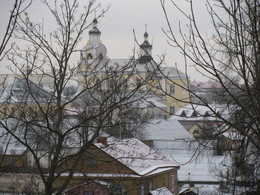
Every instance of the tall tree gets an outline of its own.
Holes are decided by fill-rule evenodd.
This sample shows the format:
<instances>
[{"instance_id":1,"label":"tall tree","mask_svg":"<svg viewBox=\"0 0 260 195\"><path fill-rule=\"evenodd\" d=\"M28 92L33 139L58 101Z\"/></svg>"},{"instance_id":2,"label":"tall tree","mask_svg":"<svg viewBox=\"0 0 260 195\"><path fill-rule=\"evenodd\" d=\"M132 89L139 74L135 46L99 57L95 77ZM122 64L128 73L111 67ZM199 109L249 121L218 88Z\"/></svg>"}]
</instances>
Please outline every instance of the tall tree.
<instances>
[{"instance_id":1,"label":"tall tree","mask_svg":"<svg viewBox=\"0 0 260 195\"><path fill-rule=\"evenodd\" d=\"M214 137L225 134L229 134L229 138L233 140L231 150L231 155L233 160L228 172L222 175L227 181L232 194L238 193L243 186L245 191L249 192L260 193L260 165L259 160L260 144L260 110L259 65L260 61L259 57L260 47L260 2L256 0L232 0L228 1L220 0L206 2L210 22L214 31L212 36L209 40L204 30L200 28L201 24L196 15L195 2L191 0L187 2L190 7L190 12L181 8L177 2L161 0L161 4L163 9L168 26L168 29L164 31L170 44L174 47L178 47L184 56L186 69L192 65L204 76L218 83L221 88L222 92L217 94L217 98L214 105L209 103L206 99L198 95L192 91L189 85L183 88L189 91L191 95L200 99L200 104L208 107L223 123L211 136ZM169 5L173 5L174 9L178 10L183 17L183 21L188 21L186 30L182 27L182 20L180 24L179 34L174 32L173 20L170 16L170 10ZM216 104L225 104L224 108L229 114L228 116L220 115L216 110Z\"/></svg>"},{"instance_id":2,"label":"tall tree","mask_svg":"<svg viewBox=\"0 0 260 195\"><path fill-rule=\"evenodd\" d=\"M26 2L25 0L15 0L14 3L14 4L10 12L10 15L7 24L7 26L1 39L0 50L0 61L2 61L5 56L10 50L14 44L11 44L11 47L8 47L8 44L13 34L14 30L15 29L18 17L31 5L31 1Z\"/></svg>"},{"instance_id":3,"label":"tall tree","mask_svg":"<svg viewBox=\"0 0 260 195\"><path fill-rule=\"evenodd\" d=\"M0 122L1 126L5 129L6 135L26 148L31 157L31 161L44 183L46 195L61 194L71 181L73 174L85 151L97 137L115 127L124 127L129 120L128 133L137 128L135 124L140 125L141 121L137 123L127 119L133 117L131 112L132 106L138 107L138 101L144 99L149 92L146 86L154 76L155 72L140 76L136 74L138 61L131 59L123 66L109 66L109 60L100 55L93 59L91 64L87 64L82 80L75 79L79 69L71 64L73 54L79 51L78 45L82 39L84 33L92 23L89 19L90 14L99 9L100 5L94 0L89 1L83 5L77 0L72 1L68 0L49 1L43 0L43 4L47 7L55 22L55 30L47 36L42 32L41 25L33 22L28 13L18 16L15 32L15 38L24 42L25 47L21 44L8 52L8 57L19 74L14 84L4 90L2 98L6 98L1 104L3 118ZM75 95L69 98L62 95L65 89L72 81L80 83ZM69 159L74 159L66 171L68 175L62 180L58 180L64 172L59 167ZM52 83L51 89L45 88L43 83L46 79ZM100 12L97 19L105 13L107 9ZM96 19L92 22L96 25ZM35 74L34 82L32 78Z\"/></svg>"}]
</instances>

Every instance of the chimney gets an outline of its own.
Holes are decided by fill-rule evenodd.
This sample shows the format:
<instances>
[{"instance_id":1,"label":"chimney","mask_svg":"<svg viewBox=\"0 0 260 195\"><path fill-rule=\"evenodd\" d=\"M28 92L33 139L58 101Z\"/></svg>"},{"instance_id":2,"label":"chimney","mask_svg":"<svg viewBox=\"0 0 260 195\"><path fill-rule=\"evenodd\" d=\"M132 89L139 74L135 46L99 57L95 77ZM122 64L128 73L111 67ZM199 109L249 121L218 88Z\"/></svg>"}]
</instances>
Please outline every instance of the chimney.
<instances>
[{"instance_id":1,"label":"chimney","mask_svg":"<svg viewBox=\"0 0 260 195\"><path fill-rule=\"evenodd\" d=\"M105 146L107 146L107 138L105 137L98 137L97 139L97 143L101 143Z\"/></svg>"}]
</instances>

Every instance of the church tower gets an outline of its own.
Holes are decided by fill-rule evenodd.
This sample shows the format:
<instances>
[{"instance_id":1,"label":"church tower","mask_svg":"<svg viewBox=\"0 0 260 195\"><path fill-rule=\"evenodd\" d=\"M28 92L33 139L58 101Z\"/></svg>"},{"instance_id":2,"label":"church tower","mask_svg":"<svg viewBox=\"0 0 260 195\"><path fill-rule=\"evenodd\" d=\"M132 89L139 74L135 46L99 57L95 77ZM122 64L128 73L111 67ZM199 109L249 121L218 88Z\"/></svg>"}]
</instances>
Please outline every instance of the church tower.
<instances>
[{"instance_id":1,"label":"church tower","mask_svg":"<svg viewBox=\"0 0 260 195\"><path fill-rule=\"evenodd\" d=\"M107 52L107 50L105 46L102 42L100 38L101 36L101 32L98 28L97 26L98 22L96 18L95 17L92 23L92 28L89 32L89 39L87 43L82 49L80 53L80 59L78 71L80 75L85 75L89 73L87 72L94 70L94 68L101 67L104 63L106 58Z\"/></svg>"},{"instance_id":2,"label":"church tower","mask_svg":"<svg viewBox=\"0 0 260 195\"><path fill-rule=\"evenodd\" d=\"M140 50L139 63L144 64L150 62L152 59L152 45L149 43L148 38L149 36L147 32L147 28L146 26L146 30L144 34L144 41L140 46Z\"/></svg>"}]
</instances>

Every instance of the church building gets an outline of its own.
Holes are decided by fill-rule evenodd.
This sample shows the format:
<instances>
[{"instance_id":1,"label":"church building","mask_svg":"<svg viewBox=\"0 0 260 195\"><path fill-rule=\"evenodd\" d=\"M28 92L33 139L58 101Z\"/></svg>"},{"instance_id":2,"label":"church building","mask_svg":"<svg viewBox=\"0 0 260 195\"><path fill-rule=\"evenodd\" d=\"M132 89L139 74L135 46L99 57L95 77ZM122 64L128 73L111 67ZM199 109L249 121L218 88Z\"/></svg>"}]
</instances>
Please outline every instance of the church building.
<instances>
[{"instance_id":1,"label":"church building","mask_svg":"<svg viewBox=\"0 0 260 195\"><path fill-rule=\"evenodd\" d=\"M145 78L149 78L149 82L145 83L145 87L141 86L141 90L149 90L153 92L152 98L165 105L166 109L168 115L172 115L182 107L188 104L189 100L189 94L186 90L188 83L188 78L185 74L173 67L166 67L161 64L157 64L153 59L152 52L153 47L149 40L149 36L146 29L144 36L144 40L139 49L138 58L120 59L110 59L107 55L107 51L106 47L101 40L101 32L97 26L98 22L96 18L92 21L92 28L89 32L89 39L86 45L82 49L80 53L80 60L78 66L78 71L77 76L78 84L87 87L94 83L100 83L103 87L107 89L112 86L115 82L105 79L104 75L111 71L121 71L122 75L115 77L125 80L124 86L129 89L137 86ZM105 85L103 81L107 82Z\"/></svg>"}]
</instances>

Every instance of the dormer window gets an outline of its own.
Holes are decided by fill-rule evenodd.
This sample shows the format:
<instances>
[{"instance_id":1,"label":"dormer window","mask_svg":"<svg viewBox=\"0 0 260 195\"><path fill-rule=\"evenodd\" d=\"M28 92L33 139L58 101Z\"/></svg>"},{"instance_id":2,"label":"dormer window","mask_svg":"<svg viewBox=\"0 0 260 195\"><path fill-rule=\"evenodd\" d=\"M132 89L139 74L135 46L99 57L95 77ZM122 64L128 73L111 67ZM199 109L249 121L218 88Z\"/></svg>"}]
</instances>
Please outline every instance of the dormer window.
<instances>
[{"instance_id":1,"label":"dormer window","mask_svg":"<svg viewBox=\"0 0 260 195\"><path fill-rule=\"evenodd\" d=\"M219 111L217 111L216 114L219 118L221 115Z\"/></svg>"},{"instance_id":2,"label":"dormer window","mask_svg":"<svg viewBox=\"0 0 260 195\"><path fill-rule=\"evenodd\" d=\"M197 117L198 116L196 111L193 111L192 115L190 116L193 117Z\"/></svg>"},{"instance_id":3,"label":"dormer window","mask_svg":"<svg viewBox=\"0 0 260 195\"><path fill-rule=\"evenodd\" d=\"M210 116L208 112L207 111L204 113L204 117L209 117Z\"/></svg>"},{"instance_id":4,"label":"dormer window","mask_svg":"<svg viewBox=\"0 0 260 195\"><path fill-rule=\"evenodd\" d=\"M186 115L185 111L182 111L181 115L179 116L183 117L186 117Z\"/></svg>"},{"instance_id":5,"label":"dormer window","mask_svg":"<svg viewBox=\"0 0 260 195\"><path fill-rule=\"evenodd\" d=\"M92 60L93 58L91 54L89 53L87 56L87 60Z\"/></svg>"}]
</instances>

